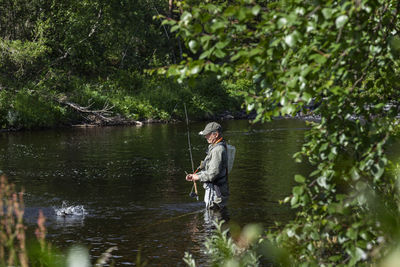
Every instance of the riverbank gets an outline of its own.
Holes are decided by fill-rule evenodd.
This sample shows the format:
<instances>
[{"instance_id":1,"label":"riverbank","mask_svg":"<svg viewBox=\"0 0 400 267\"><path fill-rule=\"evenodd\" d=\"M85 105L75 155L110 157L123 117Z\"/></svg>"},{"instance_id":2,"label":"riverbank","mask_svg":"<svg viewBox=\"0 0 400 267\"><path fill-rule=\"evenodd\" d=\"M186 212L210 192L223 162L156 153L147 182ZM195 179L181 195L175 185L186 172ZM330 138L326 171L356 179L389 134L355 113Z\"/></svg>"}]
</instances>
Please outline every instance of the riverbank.
<instances>
[{"instance_id":1,"label":"riverbank","mask_svg":"<svg viewBox=\"0 0 400 267\"><path fill-rule=\"evenodd\" d=\"M119 115L112 117L104 117L101 119L96 119L91 122L84 121L71 124L60 125L56 127L48 127L36 128L34 129L63 128L89 128L102 127L125 126L142 126L148 124L155 124L178 123L182 122L185 118L172 118L167 120L163 119L157 119L149 118L140 120L130 119ZM247 120L251 121L255 119L257 114L254 112L248 113L244 110L240 110L234 111L225 110L214 115L210 115L202 118L197 118L191 121L215 121L238 120ZM300 114L300 113L294 116L276 117L273 119L297 119L307 121L319 121L320 117L315 115L311 113L307 114ZM27 130L23 128L15 128L11 127L6 129L0 129L0 132L13 132Z\"/></svg>"},{"instance_id":2,"label":"riverbank","mask_svg":"<svg viewBox=\"0 0 400 267\"><path fill-rule=\"evenodd\" d=\"M56 127L49 127L33 128L35 129L58 128L88 128L101 127L124 126L142 126L146 124L152 124L175 123L181 122L184 120L181 118L172 118L168 120L148 118L149 119L137 120L131 119L120 116L116 116L114 117L104 117L103 120L95 120L91 122L87 122L83 121L68 125L60 125ZM257 114L253 113L248 114L244 111L225 111L215 115L202 118L195 120L198 121L207 121L214 120L218 121L229 120L253 120ZM21 127L19 128L10 127L5 129L0 129L0 132L13 132L27 130Z\"/></svg>"},{"instance_id":3,"label":"riverbank","mask_svg":"<svg viewBox=\"0 0 400 267\"><path fill-rule=\"evenodd\" d=\"M219 118L223 119L246 118L245 112L240 108L243 101L242 97L231 93L239 87L246 91L249 84L239 81L221 81L214 77L206 76L199 78L191 84L179 84L168 78L135 73L127 73L123 84L120 77L89 79L77 76L70 76L62 87L52 87L54 83L59 85L61 77L55 77L53 82L47 81L39 88L27 84L25 88L14 88L0 89L0 131L12 131L55 128L76 126L81 127L108 126L137 125L152 123L163 123L184 120L185 116L182 103L186 103L190 120L206 120Z\"/></svg>"}]
</instances>

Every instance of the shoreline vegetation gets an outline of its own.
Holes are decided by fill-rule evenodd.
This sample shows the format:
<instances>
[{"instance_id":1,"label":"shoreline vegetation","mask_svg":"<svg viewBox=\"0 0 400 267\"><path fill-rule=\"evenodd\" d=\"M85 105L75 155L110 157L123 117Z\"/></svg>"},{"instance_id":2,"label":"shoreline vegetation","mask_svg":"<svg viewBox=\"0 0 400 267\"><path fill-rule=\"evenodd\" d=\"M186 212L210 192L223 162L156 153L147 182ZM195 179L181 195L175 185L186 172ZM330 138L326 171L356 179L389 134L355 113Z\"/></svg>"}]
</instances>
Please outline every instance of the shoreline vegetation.
<instances>
[{"instance_id":1,"label":"shoreline vegetation","mask_svg":"<svg viewBox=\"0 0 400 267\"><path fill-rule=\"evenodd\" d=\"M176 123L183 122L183 118L173 118L168 120L158 119L149 118L140 120L131 119L117 115L118 116L104 117L103 120L99 119L89 122L85 121L77 122L74 124L63 125L59 125L54 127L41 127L23 128L25 127L13 128L14 127L0 129L0 133L3 132L14 132L28 130L41 130L45 129L66 128L91 128L104 127L127 126L142 126L148 124L155 124ZM217 114L202 118L194 120L197 121L207 121L244 120L254 121L257 114L254 112L249 113L244 110L232 111L227 110ZM271 119L297 119L307 121L319 121L320 117L315 115L311 113L307 114L300 114L300 113L294 116L279 116Z\"/></svg>"},{"instance_id":2,"label":"shoreline vegetation","mask_svg":"<svg viewBox=\"0 0 400 267\"><path fill-rule=\"evenodd\" d=\"M233 88L251 86L248 81L219 81L215 76L205 76L189 85L181 85L170 79L134 73L124 73L125 84L120 84L121 77L114 77L112 81L102 78L95 81L86 81L84 77L72 77L73 82L69 81L64 89L53 90L47 83L40 89L32 89L28 87L0 89L0 131L13 131L35 129L74 127L116 126L174 122L184 120L183 103L187 104L189 114L193 120L248 118L254 117L252 113L248 114L241 106L242 100L230 92ZM62 79L56 76L55 80Z\"/></svg>"},{"instance_id":3,"label":"shoreline vegetation","mask_svg":"<svg viewBox=\"0 0 400 267\"><path fill-rule=\"evenodd\" d=\"M135 119L119 114L109 115L107 110L91 110L73 103L69 103L67 104L79 113L86 115L82 115L82 119L73 119L69 122L56 122L52 125L32 124L27 125L20 123L16 125L9 125L5 128L0 128L0 132L12 132L28 130L36 130L60 128L85 128L102 127L125 126L140 126L148 124L179 123L183 121L182 117L178 116L166 118L145 118ZM193 121L204 121L215 120L219 121L228 120L240 120L244 119L249 120L254 120L256 116L255 112L248 113L242 109L237 109L235 110L224 110L213 114L209 113L197 118L193 119ZM193 115L191 116L195 117L197 116Z\"/></svg>"}]
</instances>

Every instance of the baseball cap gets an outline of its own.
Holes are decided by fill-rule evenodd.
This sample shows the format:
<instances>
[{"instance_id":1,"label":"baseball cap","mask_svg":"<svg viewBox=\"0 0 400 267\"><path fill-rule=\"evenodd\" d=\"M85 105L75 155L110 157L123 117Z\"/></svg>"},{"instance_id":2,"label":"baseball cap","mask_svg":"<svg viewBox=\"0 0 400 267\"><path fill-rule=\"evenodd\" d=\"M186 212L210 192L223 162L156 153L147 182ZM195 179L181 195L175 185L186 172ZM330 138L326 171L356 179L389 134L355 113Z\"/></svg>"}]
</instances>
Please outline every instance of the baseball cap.
<instances>
[{"instance_id":1,"label":"baseball cap","mask_svg":"<svg viewBox=\"0 0 400 267\"><path fill-rule=\"evenodd\" d=\"M200 131L199 134L200 135L206 135L212 132L217 132L215 131L222 132L222 128L220 124L216 122L210 122L205 126L204 130Z\"/></svg>"}]
</instances>

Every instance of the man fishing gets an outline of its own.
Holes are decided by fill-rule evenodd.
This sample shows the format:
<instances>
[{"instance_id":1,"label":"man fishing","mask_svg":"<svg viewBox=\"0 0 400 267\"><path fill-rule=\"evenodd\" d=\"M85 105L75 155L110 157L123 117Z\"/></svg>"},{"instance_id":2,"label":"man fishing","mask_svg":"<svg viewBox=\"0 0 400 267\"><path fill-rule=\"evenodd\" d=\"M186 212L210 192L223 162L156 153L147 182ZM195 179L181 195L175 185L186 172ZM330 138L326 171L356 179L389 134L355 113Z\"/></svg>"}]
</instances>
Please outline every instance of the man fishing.
<instances>
[{"instance_id":1,"label":"man fishing","mask_svg":"<svg viewBox=\"0 0 400 267\"><path fill-rule=\"evenodd\" d=\"M223 138L221 125L215 122L209 122L206 126L199 134L205 137L209 144L206 157L198 169L200 171L195 173L186 175L186 181L201 181L205 190L205 195L204 199L207 209L217 209L221 210L225 208L227 203L229 194L228 179L228 167L227 146Z\"/></svg>"}]
</instances>

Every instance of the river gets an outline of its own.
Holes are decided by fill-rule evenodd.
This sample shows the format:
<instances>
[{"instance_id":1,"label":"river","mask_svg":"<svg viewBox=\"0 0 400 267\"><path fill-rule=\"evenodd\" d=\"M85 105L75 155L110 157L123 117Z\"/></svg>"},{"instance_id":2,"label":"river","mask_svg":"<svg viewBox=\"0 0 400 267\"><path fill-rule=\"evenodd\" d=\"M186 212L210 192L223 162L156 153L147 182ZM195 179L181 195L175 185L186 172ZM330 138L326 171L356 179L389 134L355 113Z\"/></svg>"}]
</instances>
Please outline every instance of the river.
<instances>
[{"instance_id":1,"label":"river","mask_svg":"<svg viewBox=\"0 0 400 267\"><path fill-rule=\"evenodd\" d=\"M191 252L200 266L207 263L207 257L202 253L204 240L210 235L211 228L201 202L189 197L192 185L184 179L185 171L190 172L191 166L188 147L186 125L182 123L172 124L155 124L133 127L80 128L0 133L0 168L19 189L24 188L25 214L28 235L33 236L39 209L46 215L47 240L55 247L65 252L74 245L78 244L87 248L93 262L110 247L117 246L118 250L111 253L116 266L135 265L138 255L150 266L186 266L182 260L185 251ZM241 227L249 223L262 223L266 229L276 221L286 222L294 213L286 206L277 203L290 193L294 174L306 171L304 165L295 163L291 156L302 147L305 127L304 121L291 119L252 125L246 120L222 121L225 140L236 147L235 163L229 178L230 192L229 209L229 224ZM205 157L206 140L196 134L204 127L205 123L192 123L189 128L195 165ZM61 216L56 214L64 209L75 209L72 215ZM200 198L204 191L199 185Z\"/></svg>"}]
</instances>

